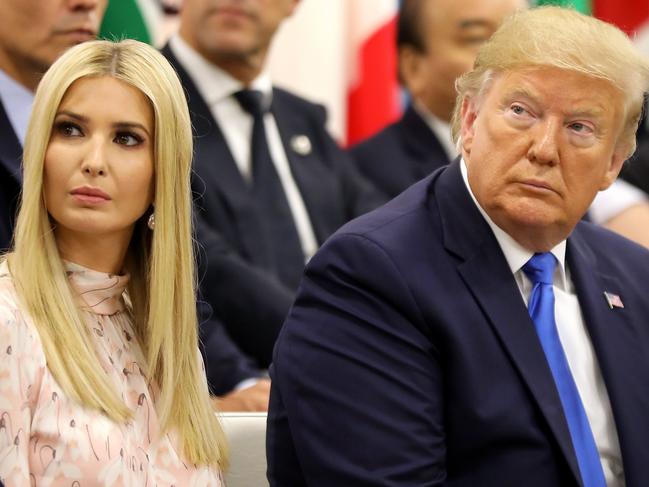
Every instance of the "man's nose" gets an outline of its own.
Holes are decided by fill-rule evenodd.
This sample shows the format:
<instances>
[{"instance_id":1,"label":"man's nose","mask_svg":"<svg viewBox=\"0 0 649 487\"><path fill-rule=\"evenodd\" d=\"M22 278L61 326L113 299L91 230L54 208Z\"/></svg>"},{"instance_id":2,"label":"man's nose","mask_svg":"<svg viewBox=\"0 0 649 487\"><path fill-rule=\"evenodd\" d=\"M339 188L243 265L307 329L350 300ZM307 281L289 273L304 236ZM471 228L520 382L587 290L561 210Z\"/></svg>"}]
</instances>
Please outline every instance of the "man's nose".
<instances>
[{"instance_id":1,"label":"man's nose","mask_svg":"<svg viewBox=\"0 0 649 487\"><path fill-rule=\"evenodd\" d=\"M558 163L559 159L558 150L558 141L562 124L560 120L548 118L550 119L542 120L533 128L533 139L528 152L528 159L532 162L543 164L549 164L553 165Z\"/></svg>"},{"instance_id":2,"label":"man's nose","mask_svg":"<svg viewBox=\"0 0 649 487\"><path fill-rule=\"evenodd\" d=\"M89 12L95 10L100 4L107 3L107 0L68 0L68 4L70 9L74 11Z\"/></svg>"}]
</instances>

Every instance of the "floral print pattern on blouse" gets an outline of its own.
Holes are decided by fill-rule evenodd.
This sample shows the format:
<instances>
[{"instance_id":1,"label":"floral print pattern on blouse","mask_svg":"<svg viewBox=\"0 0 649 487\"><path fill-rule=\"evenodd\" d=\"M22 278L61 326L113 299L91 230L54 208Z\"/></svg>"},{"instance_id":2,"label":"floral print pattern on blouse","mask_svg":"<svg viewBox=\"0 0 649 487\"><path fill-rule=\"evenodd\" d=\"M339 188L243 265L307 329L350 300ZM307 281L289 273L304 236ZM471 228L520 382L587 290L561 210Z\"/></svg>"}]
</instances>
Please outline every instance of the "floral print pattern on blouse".
<instances>
[{"instance_id":1,"label":"floral print pattern on blouse","mask_svg":"<svg viewBox=\"0 0 649 487\"><path fill-rule=\"evenodd\" d=\"M39 336L29 317L21 311L7 266L4 262L0 267L0 479L6 487L185 487L217 487L223 484L220 472L214 468L194 466L183 460L177 449L173 433L160 436L154 396L146 381L144 355L134 336L130 316L124 306L123 293L130 277L105 274L66 262L67 274L92 333L98 361L133 414L133 419L126 424L115 423L100 413L85 407L67 397L48 369Z\"/></svg>"}]
</instances>

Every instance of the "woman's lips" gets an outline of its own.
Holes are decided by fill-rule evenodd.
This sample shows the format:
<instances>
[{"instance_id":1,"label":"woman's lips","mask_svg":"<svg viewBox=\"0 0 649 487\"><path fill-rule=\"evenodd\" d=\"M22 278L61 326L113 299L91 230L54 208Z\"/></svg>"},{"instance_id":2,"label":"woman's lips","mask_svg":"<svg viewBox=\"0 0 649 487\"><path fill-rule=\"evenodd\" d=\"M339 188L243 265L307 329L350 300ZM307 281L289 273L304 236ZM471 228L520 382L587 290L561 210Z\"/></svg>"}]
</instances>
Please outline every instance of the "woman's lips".
<instances>
[{"instance_id":1,"label":"woman's lips","mask_svg":"<svg viewBox=\"0 0 649 487\"><path fill-rule=\"evenodd\" d=\"M76 188L70 192L70 193L74 199L80 202L88 204L98 204L110 201L110 196L98 188L82 187L80 188Z\"/></svg>"}]
</instances>

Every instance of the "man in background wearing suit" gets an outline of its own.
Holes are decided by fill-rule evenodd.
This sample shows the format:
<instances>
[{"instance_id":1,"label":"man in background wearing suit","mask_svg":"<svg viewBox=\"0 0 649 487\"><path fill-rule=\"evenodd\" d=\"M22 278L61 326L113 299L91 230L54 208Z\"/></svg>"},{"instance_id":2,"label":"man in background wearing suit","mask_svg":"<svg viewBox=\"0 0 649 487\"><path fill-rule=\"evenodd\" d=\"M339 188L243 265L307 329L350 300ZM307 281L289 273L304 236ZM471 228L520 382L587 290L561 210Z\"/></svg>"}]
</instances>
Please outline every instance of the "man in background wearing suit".
<instances>
[{"instance_id":1,"label":"man in background wearing suit","mask_svg":"<svg viewBox=\"0 0 649 487\"><path fill-rule=\"evenodd\" d=\"M204 251L201 261L201 290L218 318L222 320L236 343L262 367L268 367L277 334L292 301L305 263L323 241L341 225L384 201L359 174L325 129L325 110L273 85L264 67L271 40L283 20L291 15L298 4L298 0L185 0L182 7L180 31L162 51L176 68L185 87L195 132L194 185L197 201L197 238Z\"/></svg>"},{"instance_id":2,"label":"man in background wearing suit","mask_svg":"<svg viewBox=\"0 0 649 487\"><path fill-rule=\"evenodd\" d=\"M399 77L411 100L401 119L370 138L353 147L350 152L360 171L382 191L392 197L440 167L448 164L458 155L450 135L450 122L456 97L455 79L471 69L478 49L491 36L506 15L526 6L525 0L404 0L401 5L398 19L397 44L399 60Z\"/></svg>"},{"instance_id":3,"label":"man in background wearing suit","mask_svg":"<svg viewBox=\"0 0 649 487\"><path fill-rule=\"evenodd\" d=\"M635 133L649 79L649 63L618 28L568 9L549 7L521 12L508 19L478 53L474 69L458 80L459 101L453 123L462 157L414 185L381 208L350 223L334 234L308 264L300 291L278 339L271 371L272 385L267 438L268 471L271 486L344 486L563 487L645 487L649 478L649 298L649 251L613 233L580 220L598 191L610 186L635 148Z\"/></svg>"},{"instance_id":4,"label":"man in background wearing suit","mask_svg":"<svg viewBox=\"0 0 649 487\"><path fill-rule=\"evenodd\" d=\"M95 38L108 0L6 0L2 3L0 17L0 252L10 248L22 179L21 170L22 146L26 132L35 90L42 75L57 58L68 48L81 42Z\"/></svg>"}]
</instances>

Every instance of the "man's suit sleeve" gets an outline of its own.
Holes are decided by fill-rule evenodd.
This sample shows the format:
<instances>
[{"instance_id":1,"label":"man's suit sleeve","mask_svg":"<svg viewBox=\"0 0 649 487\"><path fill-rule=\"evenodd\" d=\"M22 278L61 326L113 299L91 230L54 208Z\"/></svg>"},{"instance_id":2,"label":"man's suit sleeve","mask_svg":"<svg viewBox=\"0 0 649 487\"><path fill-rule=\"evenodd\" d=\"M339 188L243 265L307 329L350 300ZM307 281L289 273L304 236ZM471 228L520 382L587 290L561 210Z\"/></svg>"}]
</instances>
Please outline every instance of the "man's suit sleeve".
<instances>
[{"instance_id":1,"label":"man's suit sleeve","mask_svg":"<svg viewBox=\"0 0 649 487\"><path fill-rule=\"evenodd\" d=\"M211 307L206 303L199 300L197 305L199 324L199 334L200 348L203 358L210 394L221 396L233 391L237 385L248 379L261 377L262 373L255 366L252 360L243 354L231 340L222 324L212 317Z\"/></svg>"},{"instance_id":2,"label":"man's suit sleeve","mask_svg":"<svg viewBox=\"0 0 649 487\"><path fill-rule=\"evenodd\" d=\"M268 475L272 487L307 485L311 487L352 486L442 486L445 480L445 434L443 428L443 381L440 359L419 310L399 269L379 245L363 236L339 234L331 238L309 263L297 298L278 340L271 370L272 385L267 438Z\"/></svg>"},{"instance_id":3,"label":"man's suit sleeve","mask_svg":"<svg viewBox=\"0 0 649 487\"><path fill-rule=\"evenodd\" d=\"M199 284L202 297L214 307L214 313L217 318L228 324L227 329L237 344L249 344L242 351L252 357L258 358L258 367L267 368L271 361L273 347L280 329L294 298L294 293L275 278L263 270L255 267L242 259L217 232L208 227L198 216L196 224L197 240L200 244L198 251L198 266ZM209 354L205 359L210 360Z\"/></svg>"}]
</instances>

